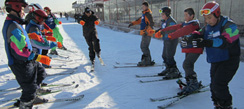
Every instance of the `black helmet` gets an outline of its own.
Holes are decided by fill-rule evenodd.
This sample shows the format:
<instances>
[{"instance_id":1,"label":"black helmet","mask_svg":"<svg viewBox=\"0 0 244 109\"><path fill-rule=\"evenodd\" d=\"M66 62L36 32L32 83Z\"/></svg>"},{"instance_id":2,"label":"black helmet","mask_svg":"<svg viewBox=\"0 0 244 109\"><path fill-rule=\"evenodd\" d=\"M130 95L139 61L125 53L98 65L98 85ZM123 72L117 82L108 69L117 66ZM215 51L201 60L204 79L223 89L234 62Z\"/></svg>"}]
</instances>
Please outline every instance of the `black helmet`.
<instances>
[{"instance_id":1,"label":"black helmet","mask_svg":"<svg viewBox=\"0 0 244 109\"><path fill-rule=\"evenodd\" d=\"M164 7L160 9L159 12L160 13L165 13L167 15L165 16L170 16L171 12L171 8L169 7Z\"/></svg>"},{"instance_id":2,"label":"black helmet","mask_svg":"<svg viewBox=\"0 0 244 109\"><path fill-rule=\"evenodd\" d=\"M7 12L10 12L12 10L18 13L20 12L22 7L26 7L28 5L27 0L6 0L5 3L6 8Z\"/></svg>"}]
</instances>

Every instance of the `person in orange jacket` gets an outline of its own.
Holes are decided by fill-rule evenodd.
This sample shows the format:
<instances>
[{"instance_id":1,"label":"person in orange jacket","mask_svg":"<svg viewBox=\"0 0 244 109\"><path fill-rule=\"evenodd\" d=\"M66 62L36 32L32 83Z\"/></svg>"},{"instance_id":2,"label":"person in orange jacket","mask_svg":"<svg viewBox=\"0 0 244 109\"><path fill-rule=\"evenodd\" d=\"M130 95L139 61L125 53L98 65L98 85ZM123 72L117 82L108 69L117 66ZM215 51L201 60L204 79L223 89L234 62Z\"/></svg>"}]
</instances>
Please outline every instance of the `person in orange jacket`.
<instances>
[{"instance_id":1,"label":"person in orange jacket","mask_svg":"<svg viewBox=\"0 0 244 109\"><path fill-rule=\"evenodd\" d=\"M138 62L137 66L151 66L155 64L155 62L151 61L151 56L149 48L150 43L151 39L151 35L152 36L154 32L153 28L154 24L152 15L152 11L149 9L149 5L148 2L143 2L142 5L143 10L142 12L142 16L138 19L137 20L130 23L128 27L130 27L134 25L139 25L140 23L140 35L142 35L141 45L140 46L141 50L143 53L142 57L141 58L141 62Z\"/></svg>"}]
</instances>

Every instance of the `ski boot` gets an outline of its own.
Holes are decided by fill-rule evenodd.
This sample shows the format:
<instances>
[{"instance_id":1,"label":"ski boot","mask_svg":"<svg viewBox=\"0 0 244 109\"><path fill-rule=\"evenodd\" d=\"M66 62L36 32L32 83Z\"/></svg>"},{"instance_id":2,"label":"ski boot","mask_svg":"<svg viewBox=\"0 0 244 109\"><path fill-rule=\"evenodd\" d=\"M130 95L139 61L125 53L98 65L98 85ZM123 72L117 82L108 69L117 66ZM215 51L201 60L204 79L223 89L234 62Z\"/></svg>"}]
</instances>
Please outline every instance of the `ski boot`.
<instances>
[{"instance_id":1,"label":"ski boot","mask_svg":"<svg viewBox=\"0 0 244 109\"><path fill-rule=\"evenodd\" d=\"M168 65L166 64L165 63L166 68L160 73L158 73L158 76L164 76L169 73L170 69Z\"/></svg>"},{"instance_id":2,"label":"ski boot","mask_svg":"<svg viewBox=\"0 0 244 109\"><path fill-rule=\"evenodd\" d=\"M55 50L51 50L50 54L53 55L58 55L58 52Z\"/></svg>"},{"instance_id":3,"label":"ski boot","mask_svg":"<svg viewBox=\"0 0 244 109\"><path fill-rule=\"evenodd\" d=\"M42 97L38 96L37 95L33 102L33 104L47 103L48 101L49 100Z\"/></svg>"},{"instance_id":4,"label":"ski boot","mask_svg":"<svg viewBox=\"0 0 244 109\"><path fill-rule=\"evenodd\" d=\"M41 87L37 89L36 92L37 95L42 95L48 93L52 92L50 91L52 90L41 88Z\"/></svg>"},{"instance_id":5,"label":"ski boot","mask_svg":"<svg viewBox=\"0 0 244 109\"><path fill-rule=\"evenodd\" d=\"M151 57L150 56L142 55L141 62L138 62L137 66L142 67L148 66L152 66L156 63L153 61L151 61Z\"/></svg>"},{"instance_id":6,"label":"ski boot","mask_svg":"<svg viewBox=\"0 0 244 109\"><path fill-rule=\"evenodd\" d=\"M32 109L34 100L32 100L28 102L23 102L19 100L15 103L14 102L14 106L19 107L19 109Z\"/></svg>"},{"instance_id":7,"label":"ski boot","mask_svg":"<svg viewBox=\"0 0 244 109\"><path fill-rule=\"evenodd\" d=\"M187 81L187 83L185 87L178 93L176 94L181 95L187 95L192 93L196 91L202 86L201 82L198 82L196 78L194 79L186 79Z\"/></svg>"},{"instance_id":8,"label":"ski boot","mask_svg":"<svg viewBox=\"0 0 244 109\"><path fill-rule=\"evenodd\" d=\"M165 77L162 78L168 80L171 79L181 78L182 76L177 67L175 66L172 67L171 66L169 71L165 76Z\"/></svg>"}]
</instances>

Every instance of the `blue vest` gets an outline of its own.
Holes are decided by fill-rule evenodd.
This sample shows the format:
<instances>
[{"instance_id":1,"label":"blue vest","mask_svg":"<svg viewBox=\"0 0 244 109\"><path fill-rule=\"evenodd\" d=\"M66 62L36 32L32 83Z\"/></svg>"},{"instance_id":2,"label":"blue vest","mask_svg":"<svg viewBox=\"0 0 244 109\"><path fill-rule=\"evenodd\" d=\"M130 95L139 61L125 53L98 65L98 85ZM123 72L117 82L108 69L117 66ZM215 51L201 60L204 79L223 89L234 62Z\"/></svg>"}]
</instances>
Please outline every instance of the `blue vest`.
<instances>
[{"instance_id":1,"label":"blue vest","mask_svg":"<svg viewBox=\"0 0 244 109\"><path fill-rule=\"evenodd\" d=\"M224 61L229 59L229 51L227 48L225 49L218 48L214 47L206 47L207 59L208 62L211 63L219 62ZM221 17L221 19L219 23L213 27L209 25L208 24L205 28L204 37L204 39L213 39L211 40L218 38L220 38L224 26L228 20L228 19Z\"/></svg>"},{"instance_id":2,"label":"blue vest","mask_svg":"<svg viewBox=\"0 0 244 109\"><path fill-rule=\"evenodd\" d=\"M13 65L14 61L13 58L10 53L10 48L8 47L10 47L8 42L9 38L7 38L7 31L10 24L14 23L18 25L20 28L21 26L22 32L26 37L26 38L25 40L28 46L27 47L31 52L32 50L32 48L29 37L28 37L27 33L23 27L23 26L19 24L15 21L11 20L5 20L2 32L3 33L3 37L5 42L5 49L8 59L8 65Z\"/></svg>"},{"instance_id":3,"label":"blue vest","mask_svg":"<svg viewBox=\"0 0 244 109\"><path fill-rule=\"evenodd\" d=\"M144 30L145 29L147 25L145 19L145 14L143 14L141 18L140 30Z\"/></svg>"}]
</instances>

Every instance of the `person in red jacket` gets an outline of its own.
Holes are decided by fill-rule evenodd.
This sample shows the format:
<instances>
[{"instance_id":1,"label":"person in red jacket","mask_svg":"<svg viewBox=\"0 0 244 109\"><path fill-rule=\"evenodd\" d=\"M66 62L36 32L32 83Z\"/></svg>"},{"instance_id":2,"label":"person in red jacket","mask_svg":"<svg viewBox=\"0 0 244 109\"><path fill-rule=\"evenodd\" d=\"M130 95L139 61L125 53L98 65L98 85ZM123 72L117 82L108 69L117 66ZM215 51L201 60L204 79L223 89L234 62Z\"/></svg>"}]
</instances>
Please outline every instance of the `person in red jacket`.
<instances>
[{"instance_id":1,"label":"person in red jacket","mask_svg":"<svg viewBox=\"0 0 244 109\"><path fill-rule=\"evenodd\" d=\"M193 48L193 46L191 43L187 43L186 40L189 39L190 33L200 29L198 20L194 20L195 13L193 9L192 8L188 8L184 10L184 14L185 22L180 24L174 25L161 30L162 31L169 31L176 30L176 31L169 34L168 33L168 38L172 40L177 38L182 37L181 45L183 54L184 53L186 53L185 55L185 59L183 63L183 68L185 71L185 78L187 82L187 86L182 89L178 94L179 95L188 94L193 92L199 88L200 86L199 82L197 80L197 75L195 71L194 70L194 64L200 55L201 54L203 53L203 48ZM155 37L158 37L156 33Z\"/></svg>"}]
</instances>

